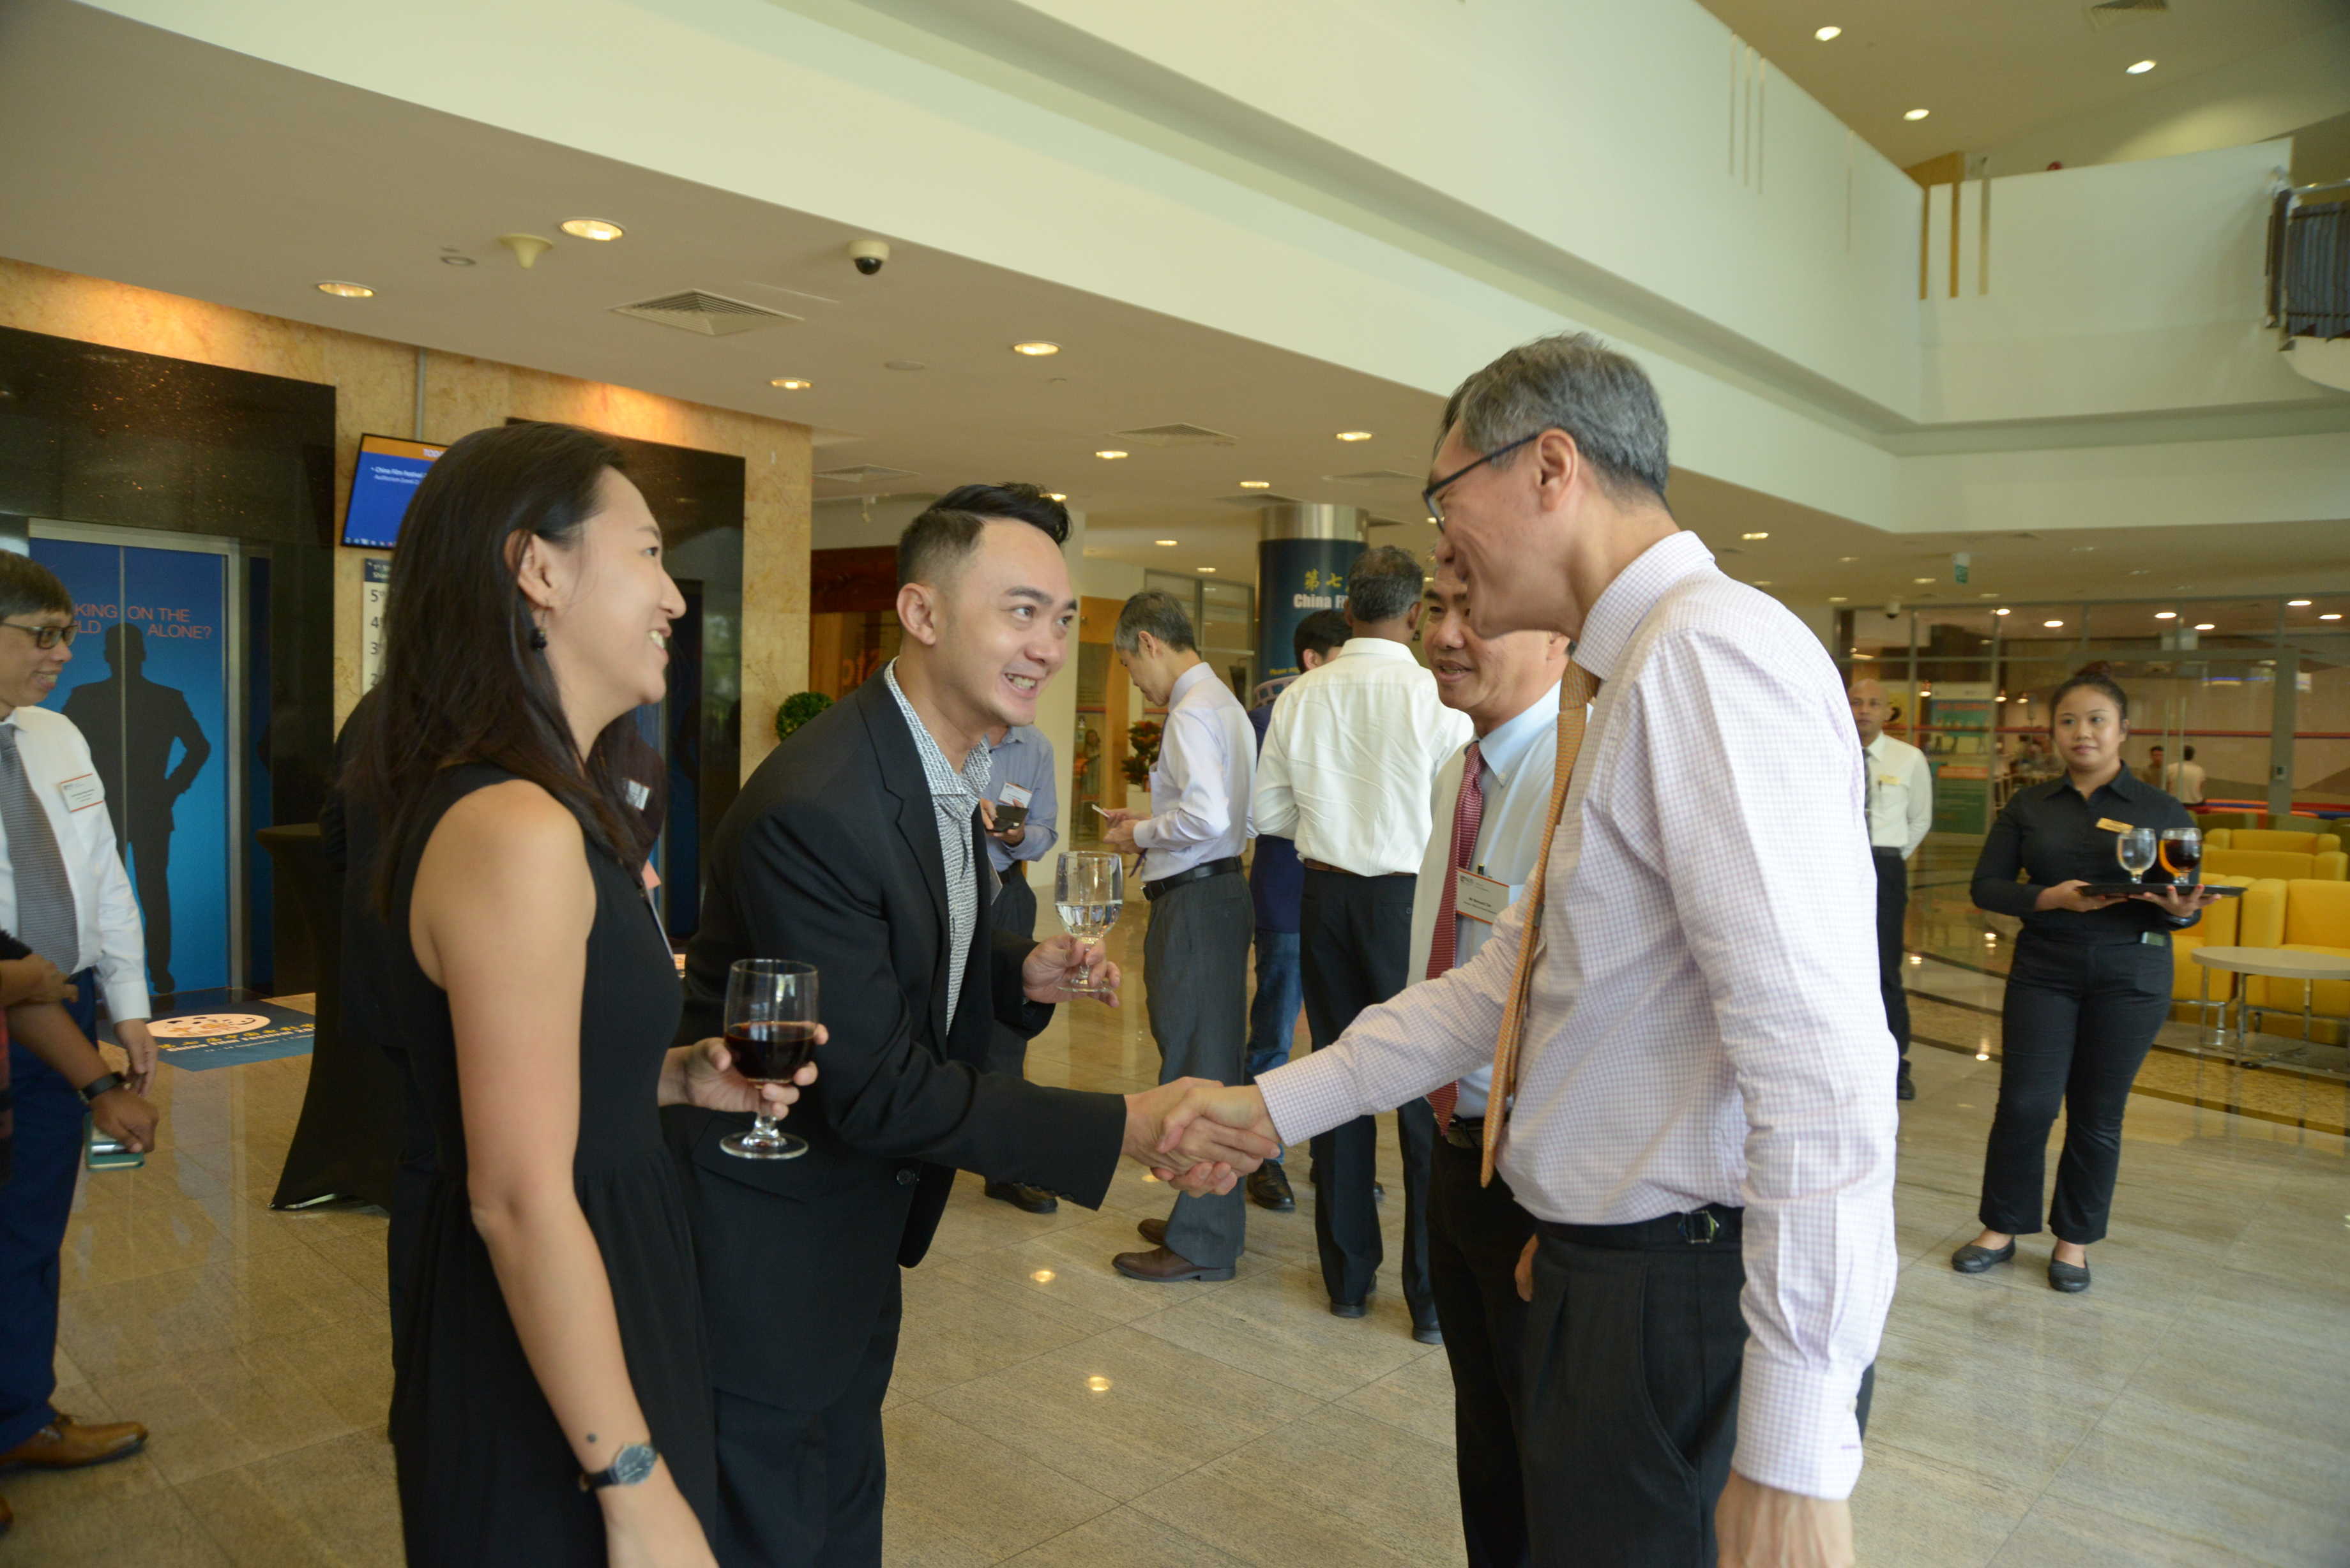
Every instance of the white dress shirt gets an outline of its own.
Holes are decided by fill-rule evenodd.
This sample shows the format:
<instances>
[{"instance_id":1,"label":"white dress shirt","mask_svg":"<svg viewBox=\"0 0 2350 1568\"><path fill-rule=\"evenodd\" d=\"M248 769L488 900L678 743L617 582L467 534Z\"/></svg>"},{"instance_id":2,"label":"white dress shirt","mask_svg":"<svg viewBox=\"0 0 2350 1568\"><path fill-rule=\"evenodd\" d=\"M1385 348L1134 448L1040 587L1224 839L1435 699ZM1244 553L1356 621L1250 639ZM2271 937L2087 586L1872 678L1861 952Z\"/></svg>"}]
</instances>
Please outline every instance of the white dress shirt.
<instances>
[{"instance_id":1,"label":"white dress shirt","mask_svg":"<svg viewBox=\"0 0 2350 1568\"><path fill-rule=\"evenodd\" d=\"M1444 761L1468 742L1473 729L1466 715L1441 706L1433 676L1418 663L1409 648L1388 639L1351 638L1330 660L1299 676L1276 701L1257 768L1253 812L1257 833L1291 837L1300 856L1362 876L1416 874L1430 834L1430 789Z\"/></svg>"},{"instance_id":2,"label":"white dress shirt","mask_svg":"<svg viewBox=\"0 0 2350 1568\"><path fill-rule=\"evenodd\" d=\"M75 901L79 949L76 964L60 966L70 975L88 967L97 970L109 1018L118 1022L147 1019L152 1014L146 978L143 925L121 857L88 747L79 730L60 713L38 707L18 707L0 722L15 726L27 783L49 819ZM4 830L0 828L0 928L14 931L17 925L16 867Z\"/></svg>"},{"instance_id":3,"label":"white dress shirt","mask_svg":"<svg viewBox=\"0 0 2350 1568\"><path fill-rule=\"evenodd\" d=\"M2207 772L2200 763L2193 761L2183 761L2167 767L2164 788L2184 804L2190 805L2203 804L2206 797Z\"/></svg>"},{"instance_id":4,"label":"white dress shirt","mask_svg":"<svg viewBox=\"0 0 2350 1568\"><path fill-rule=\"evenodd\" d=\"M1145 852L1141 873L1145 884L1205 863L1241 856L1251 835L1250 805L1256 759L1254 732L1244 708L1208 665L1201 663L1185 671L1172 685L1158 756L1150 774L1152 815L1135 824L1135 844Z\"/></svg>"},{"instance_id":5,"label":"white dress shirt","mask_svg":"<svg viewBox=\"0 0 2350 1568\"><path fill-rule=\"evenodd\" d=\"M1507 884L1512 904L1522 895L1538 858L1555 774L1560 694L1555 685L1536 702L1477 741L1482 765L1482 814L1470 864L1470 870ZM1465 773L1465 750L1447 762L1438 777L1431 802L1434 823L1414 896L1410 977L1416 982L1426 975L1439 911L1451 870L1452 823ZM1486 1115L1491 1061L1461 1079L1455 1116L1475 1118ZM1495 929L1486 921L1456 913L1455 968L1470 961Z\"/></svg>"},{"instance_id":6,"label":"white dress shirt","mask_svg":"<svg viewBox=\"0 0 2350 1568\"><path fill-rule=\"evenodd\" d=\"M1867 820L1871 846L1898 849L1906 861L1921 844L1931 828L1933 811L1931 770L1921 750L1882 732L1864 751L1866 759Z\"/></svg>"},{"instance_id":7,"label":"white dress shirt","mask_svg":"<svg viewBox=\"0 0 2350 1568\"><path fill-rule=\"evenodd\" d=\"M1694 534L1664 538L1628 566L1594 605L1573 658L1603 680L1552 850L1544 922L1502 1168L1520 1204L1544 1221L1621 1225L1714 1204L1742 1206L1747 1325L1734 1467L1754 1481L1823 1499L1848 1497L1862 1462L1854 1406L1861 1375L1874 1358L1898 1267L1891 1206L1897 1109L1886 1065L1895 1055L1877 991L1874 877L1864 831L1861 766L1842 682L1817 639L1774 599L1723 576ZM1336 1043L1258 1080L1284 1143L1424 1095L1491 1060L1524 932L1524 904L1508 909L1472 962L1365 1012Z\"/></svg>"}]
</instances>

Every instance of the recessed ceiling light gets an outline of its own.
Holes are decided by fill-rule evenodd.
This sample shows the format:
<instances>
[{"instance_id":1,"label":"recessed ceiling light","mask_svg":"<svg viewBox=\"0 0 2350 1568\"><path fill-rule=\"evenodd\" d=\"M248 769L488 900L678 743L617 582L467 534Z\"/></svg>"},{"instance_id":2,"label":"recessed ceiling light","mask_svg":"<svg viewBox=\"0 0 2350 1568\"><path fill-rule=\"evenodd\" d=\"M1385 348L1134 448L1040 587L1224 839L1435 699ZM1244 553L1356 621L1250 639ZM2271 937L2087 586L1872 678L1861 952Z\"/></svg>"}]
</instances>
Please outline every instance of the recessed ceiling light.
<instances>
[{"instance_id":1,"label":"recessed ceiling light","mask_svg":"<svg viewBox=\"0 0 2350 1568\"><path fill-rule=\"evenodd\" d=\"M1154 541L1154 544L1159 546L1177 546L1180 542L1174 539L1159 539Z\"/></svg>"},{"instance_id":2,"label":"recessed ceiling light","mask_svg":"<svg viewBox=\"0 0 2350 1568\"><path fill-rule=\"evenodd\" d=\"M2043 621L2043 627L2051 629L2062 628L2065 623L2061 619L2050 619Z\"/></svg>"},{"instance_id":3,"label":"recessed ceiling light","mask_svg":"<svg viewBox=\"0 0 2350 1568\"><path fill-rule=\"evenodd\" d=\"M2150 59L2146 59L2135 63L2126 67L2126 74L2137 75L2143 75L2156 68L2157 61Z\"/></svg>"},{"instance_id":4,"label":"recessed ceiling light","mask_svg":"<svg viewBox=\"0 0 2350 1568\"><path fill-rule=\"evenodd\" d=\"M1928 117L1930 112L1928 109L1919 108L1911 109L1906 112L1903 118L1907 120L1913 121L1921 120Z\"/></svg>"},{"instance_id":5,"label":"recessed ceiling light","mask_svg":"<svg viewBox=\"0 0 2350 1568\"><path fill-rule=\"evenodd\" d=\"M1374 432L1363 431L1349 431L1336 433L1336 440L1352 442L1371 440Z\"/></svg>"},{"instance_id":6,"label":"recessed ceiling light","mask_svg":"<svg viewBox=\"0 0 2350 1568\"><path fill-rule=\"evenodd\" d=\"M1846 596L1828 596L1828 602L1833 603L1841 603L1847 602Z\"/></svg>"},{"instance_id":7,"label":"recessed ceiling light","mask_svg":"<svg viewBox=\"0 0 2350 1568\"><path fill-rule=\"evenodd\" d=\"M2287 603L2289 607L2308 607L2313 601L2305 598L2288 599Z\"/></svg>"},{"instance_id":8,"label":"recessed ceiling light","mask_svg":"<svg viewBox=\"0 0 2350 1568\"><path fill-rule=\"evenodd\" d=\"M440 258L443 265L460 267L471 267L476 265L475 259L467 255L453 254L444 254Z\"/></svg>"},{"instance_id":9,"label":"recessed ceiling light","mask_svg":"<svg viewBox=\"0 0 2350 1568\"><path fill-rule=\"evenodd\" d=\"M593 218L578 218L563 222L559 226L564 233L584 239L601 242L612 241L623 236L625 232L621 226L609 221Z\"/></svg>"},{"instance_id":10,"label":"recessed ceiling light","mask_svg":"<svg viewBox=\"0 0 2350 1568\"><path fill-rule=\"evenodd\" d=\"M2155 613L2154 618L2162 619L2171 619L2177 618L2177 612L2164 611Z\"/></svg>"},{"instance_id":11,"label":"recessed ceiling light","mask_svg":"<svg viewBox=\"0 0 2350 1568\"><path fill-rule=\"evenodd\" d=\"M1102 460L1118 460L1128 458L1128 452L1119 450L1102 450L1097 452L1094 455Z\"/></svg>"},{"instance_id":12,"label":"recessed ceiling light","mask_svg":"<svg viewBox=\"0 0 2350 1568\"><path fill-rule=\"evenodd\" d=\"M1918 576L1913 578L1913 585L1929 585L1938 580L1932 576Z\"/></svg>"},{"instance_id":13,"label":"recessed ceiling light","mask_svg":"<svg viewBox=\"0 0 2350 1568\"><path fill-rule=\"evenodd\" d=\"M1859 558L1856 556L1843 556L1838 558L1841 563L1848 564L1856 562Z\"/></svg>"},{"instance_id":14,"label":"recessed ceiling light","mask_svg":"<svg viewBox=\"0 0 2350 1568\"><path fill-rule=\"evenodd\" d=\"M319 291L340 298L364 298L372 297L376 291L371 287L358 283L339 280L324 280L315 286Z\"/></svg>"},{"instance_id":15,"label":"recessed ceiling light","mask_svg":"<svg viewBox=\"0 0 2350 1568\"><path fill-rule=\"evenodd\" d=\"M1825 26L1816 29L1814 36L1817 41L1826 42L1840 36L1842 30L1840 26Z\"/></svg>"},{"instance_id":16,"label":"recessed ceiling light","mask_svg":"<svg viewBox=\"0 0 2350 1568\"><path fill-rule=\"evenodd\" d=\"M1995 616L2004 617L2011 614L2012 610L2007 607L2000 607L1993 611Z\"/></svg>"},{"instance_id":17,"label":"recessed ceiling light","mask_svg":"<svg viewBox=\"0 0 2350 1568\"><path fill-rule=\"evenodd\" d=\"M1032 357L1046 357L1057 354L1061 347L1054 343L1043 341L1026 341L1011 345L1012 350L1018 354Z\"/></svg>"},{"instance_id":18,"label":"recessed ceiling light","mask_svg":"<svg viewBox=\"0 0 2350 1568\"><path fill-rule=\"evenodd\" d=\"M1766 532L1745 532L1741 535L1742 540L1752 541L1765 540L1771 535Z\"/></svg>"},{"instance_id":19,"label":"recessed ceiling light","mask_svg":"<svg viewBox=\"0 0 2350 1568\"><path fill-rule=\"evenodd\" d=\"M2317 618L2327 621L2334 621L2342 619L2343 616L2337 612L2326 612L2321 614Z\"/></svg>"},{"instance_id":20,"label":"recessed ceiling light","mask_svg":"<svg viewBox=\"0 0 2350 1568\"><path fill-rule=\"evenodd\" d=\"M1199 572L1204 574L1212 574L1218 569L1212 566L1204 566L1195 568Z\"/></svg>"},{"instance_id":21,"label":"recessed ceiling light","mask_svg":"<svg viewBox=\"0 0 2350 1568\"><path fill-rule=\"evenodd\" d=\"M2216 630L2215 623L2197 623L2193 628L2199 632Z\"/></svg>"},{"instance_id":22,"label":"recessed ceiling light","mask_svg":"<svg viewBox=\"0 0 2350 1568\"><path fill-rule=\"evenodd\" d=\"M1994 591L1987 591L1979 593L1978 597L1983 598L1989 598L2000 597Z\"/></svg>"},{"instance_id":23,"label":"recessed ceiling light","mask_svg":"<svg viewBox=\"0 0 2350 1568\"><path fill-rule=\"evenodd\" d=\"M1066 493L1047 493L1050 500L1065 503L1068 498Z\"/></svg>"},{"instance_id":24,"label":"recessed ceiling light","mask_svg":"<svg viewBox=\"0 0 2350 1568\"><path fill-rule=\"evenodd\" d=\"M1257 480L1244 480L1239 482L1239 487L1245 490L1263 490L1270 488L1271 482Z\"/></svg>"},{"instance_id":25,"label":"recessed ceiling light","mask_svg":"<svg viewBox=\"0 0 2350 1568\"><path fill-rule=\"evenodd\" d=\"M1772 580L1762 579L1757 579L1752 582L1752 586L1762 587L1773 586Z\"/></svg>"},{"instance_id":26,"label":"recessed ceiling light","mask_svg":"<svg viewBox=\"0 0 2350 1568\"><path fill-rule=\"evenodd\" d=\"M791 378L776 378L770 380L771 387L790 390L808 389L812 386L811 382L806 379Z\"/></svg>"}]
</instances>

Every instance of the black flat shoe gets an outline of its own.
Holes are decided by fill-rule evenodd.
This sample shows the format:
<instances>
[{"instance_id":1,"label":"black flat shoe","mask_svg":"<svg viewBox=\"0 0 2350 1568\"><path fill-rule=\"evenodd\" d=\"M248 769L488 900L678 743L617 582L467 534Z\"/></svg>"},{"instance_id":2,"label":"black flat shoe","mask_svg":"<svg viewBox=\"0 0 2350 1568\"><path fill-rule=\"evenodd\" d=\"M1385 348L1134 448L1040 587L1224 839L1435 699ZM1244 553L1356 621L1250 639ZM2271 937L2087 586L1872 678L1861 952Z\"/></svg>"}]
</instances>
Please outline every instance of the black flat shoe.
<instances>
[{"instance_id":1,"label":"black flat shoe","mask_svg":"<svg viewBox=\"0 0 2350 1568\"><path fill-rule=\"evenodd\" d=\"M1897 1080L1897 1098L1901 1101L1910 1101L1915 1099L1917 1091L1907 1062L1900 1066Z\"/></svg>"},{"instance_id":2,"label":"black flat shoe","mask_svg":"<svg viewBox=\"0 0 2350 1568\"><path fill-rule=\"evenodd\" d=\"M1057 1200L1054 1195L1040 1189L1019 1183L989 1181L983 1189L985 1198L1003 1201L1031 1214L1052 1214L1057 1212Z\"/></svg>"},{"instance_id":3,"label":"black flat shoe","mask_svg":"<svg viewBox=\"0 0 2350 1568\"><path fill-rule=\"evenodd\" d=\"M2087 1291L2091 1284L2091 1273L2088 1266L2067 1264L2052 1259L2047 1269L2048 1281L2052 1289L2065 1293L2078 1293Z\"/></svg>"},{"instance_id":4,"label":"black flat shoe","mask_svg":"<svg viewBox=\"0 0 2350 1568\"><path fill-rule=\"evenodd\" d=\"M1294 1212L1295 1209L1294 1193L1286 1175L1279 1164L1267 1162L1246 1178L1246 1189L1249 1199L1258 1206L1274 1212Z\"/></svg>"},{"instance_id":5,"label":"black flat shoe","mask_svg":"<svg viewBox=\"0 0 2350 1568\"><path fill-rule=\"evenodd\" d=\"M1951 1266L1959 1272L1971 1274L1983 1272L1999 1264L2012 1262L2015 1254L2015 1242L2012 1240L2004 1247L1993 1250L1970 1243L1960 1248L1951 1257Z\"/></svg>"},{"instance_id":6,"label":"black flat shoe","mask_svg":"<svg viewBox=\"0 0 2350 1568\"><path fill-rule=\"evenodd\" d=\"M1329 1307L1331 1314L1336 1317L1350 1319L1360 1319L1367 1315L1367 1303L1362 1302L1348 1303L1333 1300Z\"/></svg>"}]
</instances>

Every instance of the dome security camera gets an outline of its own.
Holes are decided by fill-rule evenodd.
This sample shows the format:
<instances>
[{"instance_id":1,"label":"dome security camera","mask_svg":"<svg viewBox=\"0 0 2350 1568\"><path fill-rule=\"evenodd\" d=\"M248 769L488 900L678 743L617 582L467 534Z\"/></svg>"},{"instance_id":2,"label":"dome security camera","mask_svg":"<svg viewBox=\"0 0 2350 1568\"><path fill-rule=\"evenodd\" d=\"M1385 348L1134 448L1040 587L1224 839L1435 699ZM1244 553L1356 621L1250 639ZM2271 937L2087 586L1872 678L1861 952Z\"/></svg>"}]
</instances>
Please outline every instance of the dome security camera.
<instances>
[{"instance_id":1,"label":"dome security camera","mask_svg":"<svg viewBox=\"0 0 2350 1568\"><path fill-rule=\"evenodd\" d=\"M890 246L885 242L875 239L859 239L846 246L846 254L860 275L869 277L879 274L890 257Z\"/></svg>"}]
</instances>

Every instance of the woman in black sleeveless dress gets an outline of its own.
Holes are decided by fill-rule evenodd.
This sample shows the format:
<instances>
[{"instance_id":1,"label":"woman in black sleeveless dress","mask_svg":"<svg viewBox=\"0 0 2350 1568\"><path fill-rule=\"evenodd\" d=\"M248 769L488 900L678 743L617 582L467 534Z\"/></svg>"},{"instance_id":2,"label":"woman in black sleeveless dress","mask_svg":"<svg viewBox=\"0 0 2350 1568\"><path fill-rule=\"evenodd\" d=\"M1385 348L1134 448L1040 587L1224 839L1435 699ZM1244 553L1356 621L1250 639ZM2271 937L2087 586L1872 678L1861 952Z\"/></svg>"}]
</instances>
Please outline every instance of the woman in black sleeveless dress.
<instances>
[{"instance_id":1,"label":"woman in black sleeveless dress","mask_svg":"<svg viewBox=\"0 0 2350 1568\"><path fill-rule=\"evenodd\" d=\"M753 1086L731 1072L721 1043L671 1049L681 1006L669 945L642 891L643 842L611 758L630 710L663 695L667 628L683 604L660 563L660 532L608 444L569 426L523 423L474 433L446 451L420 487L406 518L391 585L385 677L348 783L382 824L372 868L354 867L346 961L369 976L435 1129L438 1157L405 1293L392 1427L409 1562L436 1567L519 1563L706 1568L716 1486L710 1386L687 1217L655 1112L660 1102L775 1110L796 1096L788 1085Z\"/></svg>"}]
</instances>

